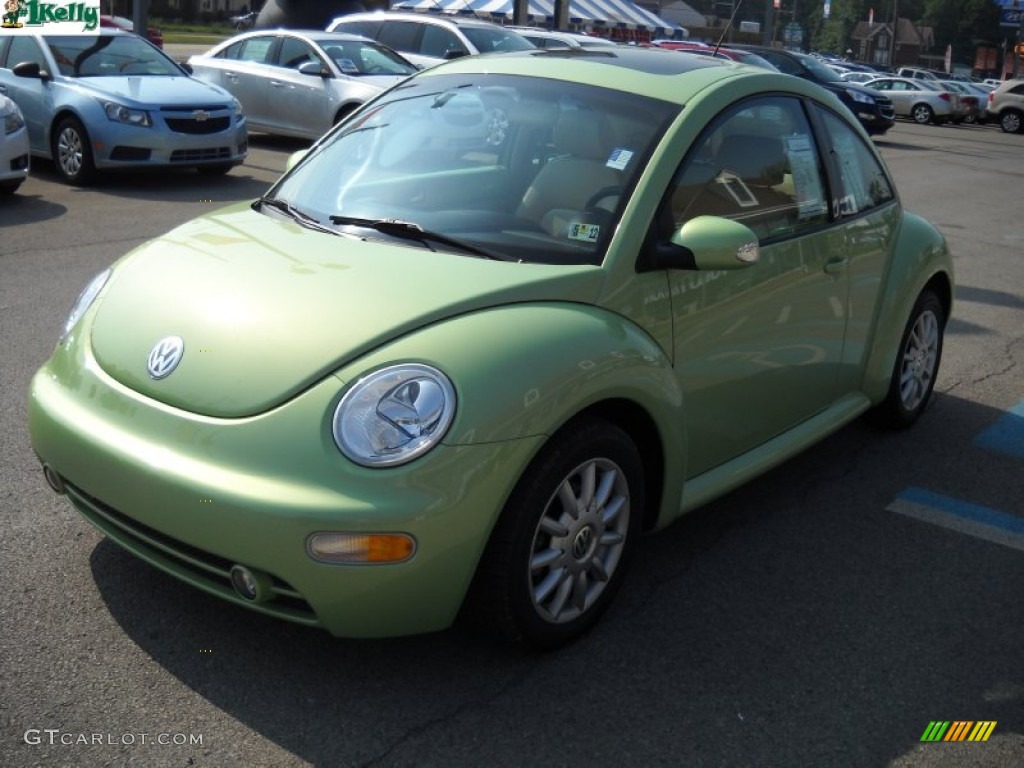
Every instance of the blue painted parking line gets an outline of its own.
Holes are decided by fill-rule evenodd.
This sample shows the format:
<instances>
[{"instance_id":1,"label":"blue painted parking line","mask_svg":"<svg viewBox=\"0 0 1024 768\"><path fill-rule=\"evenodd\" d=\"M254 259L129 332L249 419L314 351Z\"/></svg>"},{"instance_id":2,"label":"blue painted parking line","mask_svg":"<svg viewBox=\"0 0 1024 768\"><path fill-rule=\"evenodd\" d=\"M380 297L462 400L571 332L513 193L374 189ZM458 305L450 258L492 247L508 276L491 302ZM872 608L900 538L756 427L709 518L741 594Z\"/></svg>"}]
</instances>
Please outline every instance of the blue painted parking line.
<instances>
[{"instance_id":1,"label":"blue painted parking line","mask_svg":"<svg viewBox=\"0 0 1024 768\"><path fill-rule=\"evenodd\" d=\"M1019 550L1024 551L1024 519L993 509L916 487L908 487L899 493L887 510L981 539Z\"/></svg>"},{"instance_id":2,"label":"blue painted parking line","mask_svg":"<svg viewBox=\"0 0 1024 768\"><path fill-rule=\"evenodd\" d=\"M975 438L975 443L991 450L1012 455L1019 458L1024 458L1024 399L1012 407L994 423Z\"/></svg>"}]
</instances>

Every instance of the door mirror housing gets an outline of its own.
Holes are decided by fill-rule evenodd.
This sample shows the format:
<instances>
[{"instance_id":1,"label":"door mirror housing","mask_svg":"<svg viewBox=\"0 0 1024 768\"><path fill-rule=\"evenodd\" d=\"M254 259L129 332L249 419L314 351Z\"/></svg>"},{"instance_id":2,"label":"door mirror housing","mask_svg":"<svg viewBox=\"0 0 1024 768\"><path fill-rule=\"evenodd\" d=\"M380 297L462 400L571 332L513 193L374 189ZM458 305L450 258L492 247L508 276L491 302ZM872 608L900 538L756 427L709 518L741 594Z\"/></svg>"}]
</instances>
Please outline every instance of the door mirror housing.
<instances>
[{"instance_id":1,"label":"door mirror housing","mask_svg":"<svg viewBox=\"0 0 1024 768\"><path fill-rule=\"evenodd\" d=\"M13 74L18 77L39 79L47 81L53 78L48 71L42 68L38 62L34 61L25 61L17 64L12 68Z\"/></svg>"},{"instance_id":2,"label":"door mirror housing","mask_svg":"<svg viewBox=\"0 0 1024 768\"><path fill-rule=\"evenodd\" d=\"M698 216L685 222L672 236L669 243L656 246L653 253L647 258L647 269L682 269L706 271L731 270L747 267L759 260L759 241L753 230L738 221L716 216Z\"/></svg>"}]
</instances>

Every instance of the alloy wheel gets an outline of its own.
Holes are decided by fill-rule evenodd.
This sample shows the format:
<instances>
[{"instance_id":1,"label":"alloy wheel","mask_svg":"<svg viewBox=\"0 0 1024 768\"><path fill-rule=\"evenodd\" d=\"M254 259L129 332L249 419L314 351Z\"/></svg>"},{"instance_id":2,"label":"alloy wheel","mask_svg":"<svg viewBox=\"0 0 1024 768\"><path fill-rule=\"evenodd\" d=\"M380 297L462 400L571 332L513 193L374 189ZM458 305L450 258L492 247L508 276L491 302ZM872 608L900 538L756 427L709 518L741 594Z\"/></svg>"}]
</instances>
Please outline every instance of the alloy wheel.
<instances>
[{"instance_id":1,"label":"alloy wheel","mask_svg":"<svg viewBox=\"0 0 1024 768\"><path fill-rule=\"evenodd\" d=\"M939 320L932 311L926 310L919 315L909 335L903 352L900 379L900 398L903 405L908 411L914 410L928 396L937 365L940 337Z\"/></svg>"}]
</instances>

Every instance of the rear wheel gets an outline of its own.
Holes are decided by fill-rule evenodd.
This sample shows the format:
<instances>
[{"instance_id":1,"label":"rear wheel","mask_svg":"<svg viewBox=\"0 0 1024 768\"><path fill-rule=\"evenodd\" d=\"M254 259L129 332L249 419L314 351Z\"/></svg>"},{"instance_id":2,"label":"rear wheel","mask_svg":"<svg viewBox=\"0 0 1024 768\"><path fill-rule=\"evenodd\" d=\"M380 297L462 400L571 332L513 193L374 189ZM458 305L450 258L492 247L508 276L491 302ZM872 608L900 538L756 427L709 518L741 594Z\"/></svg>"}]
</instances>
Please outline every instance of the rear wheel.
<instances>
[{"instance_id":1,"label":"rear wheel","mask_svg":"<svg viewBox=\"0 0 1024 768\"><path fill-rule=\"evenodd\" d=\"M1024 128L1024 124L1022 124L1022 114L1014 110L1005 110L1000 117L1000 126L1003 132L1012 133L1020 133Z\"/></svg>"},{"instance_id":2,"label":"rear wheel","mask_svg":"<svg viewBox=\"0 0 1024 768\"><path fill-rule=\"evenodd\" d=\"M915 123L920 124L926 124L932 122L935 118L934 112L930 106L926 104L916 104L911 111L911 116Z\"/></svg>"},{"instance_id":3,"label":"rear wheel","mask_svg":"<svg viewBox=\"0 0 1024 768\"><path fill-rule=\"evenodd\" d=\"M75 185L88 185L95 178L95 169L89 137L82 123L75 117L65 117L57 125L52 138L52 154L56 169L65 182Z\"/></svg>"},{"instance_id":4,"label":"rear wheel","mask_svg":"<svg viewBox=\"0 0 1024 768\"><path fill-rule=\"evenodd\" d=\"M933 290L925 289L915 303L902 336L899 351L892 374L889 391L886 398L873 412L874 421L880 425L898 428L907 427L914 423L926 407L932 393L941 358L945 323L945 312L941 301Z\"/></svg>"},{"instance_id":5,"label":"rear wheel","mask_svg":"<svg viewBox=\"0 0 1024 768\"><path fill-rule=\"evenodd\" d=\"M643 476L639 453L626 432L603 420L587 418L569 426L553 438L524 473L500 517L483 556L468 601L472 615L482 627L515 644L538 648L553 648L573 640L592 626L611 602L622 581L640 526L644 500Z\"/></svg>"}]
</instances>

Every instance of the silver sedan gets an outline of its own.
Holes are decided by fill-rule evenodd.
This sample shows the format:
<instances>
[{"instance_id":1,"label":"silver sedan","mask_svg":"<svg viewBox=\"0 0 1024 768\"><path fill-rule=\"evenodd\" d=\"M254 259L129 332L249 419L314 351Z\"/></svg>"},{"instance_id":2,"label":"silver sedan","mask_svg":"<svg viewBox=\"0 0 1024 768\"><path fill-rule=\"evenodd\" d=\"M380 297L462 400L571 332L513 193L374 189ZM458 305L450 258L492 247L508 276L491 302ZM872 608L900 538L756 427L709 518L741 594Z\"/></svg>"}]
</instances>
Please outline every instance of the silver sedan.
<instances>
[{"instance_id":1,"label":"silver sedan","mask_svg":"<svg viewBox=\"0 0 1024 768\"><path fill-rule=\"evenodd\" d=\"M242 104L247 116L249 130L312 139L317 138L359 106L387 88L417 71L416 67L386 46L354 35L313 30L307 31L278 29L248 32L229 39L204 54L191 57L187 63L196 78L227 88Z\"/></svg>"}]
</instances>

